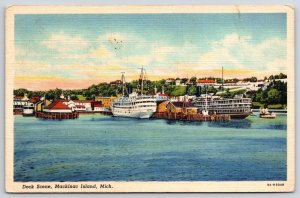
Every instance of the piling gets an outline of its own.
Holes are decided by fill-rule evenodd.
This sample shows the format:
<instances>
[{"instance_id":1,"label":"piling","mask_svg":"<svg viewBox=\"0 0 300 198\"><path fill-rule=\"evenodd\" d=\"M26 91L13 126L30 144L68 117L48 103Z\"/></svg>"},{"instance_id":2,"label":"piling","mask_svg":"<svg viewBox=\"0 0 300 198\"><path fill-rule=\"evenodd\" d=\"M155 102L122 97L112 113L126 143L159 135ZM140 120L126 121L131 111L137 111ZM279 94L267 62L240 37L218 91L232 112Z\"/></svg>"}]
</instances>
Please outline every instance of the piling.
<instances>
[{"instance_id":1,"label":"piling","mask_svg":"<svg viewBox=\"0 0 300 198\"><path fill-rule=\"evenodd\" d=\"M52 113L40 112L36 112L35 115L35 117L43 119L55 120L68 119L77 119L79 117L79 113L75 112L69 113Z\"/></svg>"}]
</instances>

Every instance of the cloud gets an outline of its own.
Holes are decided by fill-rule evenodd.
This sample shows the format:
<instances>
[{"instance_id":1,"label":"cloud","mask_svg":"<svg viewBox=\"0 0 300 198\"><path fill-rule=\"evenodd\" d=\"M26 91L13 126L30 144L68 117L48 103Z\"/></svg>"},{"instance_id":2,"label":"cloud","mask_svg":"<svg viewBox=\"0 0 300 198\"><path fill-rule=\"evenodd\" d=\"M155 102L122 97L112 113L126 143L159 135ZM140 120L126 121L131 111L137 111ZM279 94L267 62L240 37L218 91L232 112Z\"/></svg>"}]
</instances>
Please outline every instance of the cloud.
<instances>
[{"instance_id":1,"label":"cloud","mask_svg":"<svg viewBox=\"0 0 300 198\"><path fill-rule=\"evenodd\" d=\"M134 55L132 56L128 56L123 58L124 63L137 65L138 66L144 66L149 65L151 61L151 57L146 55L142 56L138 55Z\"/></svg>"},{"instance_id":2,"label":"cloud","mask_svg":"<svg viewBox=\"0 0 300 198\"><path fill-rule=\"evenodd\" d=\"M103 46L100 47L91 51L89 55L86 57L93 58L111 58L115 55L112 52L105 47Z\"/></svg>"},{"instance_id":3,"label":"cloud","mask_svg":"<svg viewBox=\"0 0 300 198\"><path fill-rule=\"evenodd\" d=\"M55 33L51 35L49 39L42 41L41 43L49 49L54 50L58 52L74 52L83 50L87 48L88 44L88 42L80 36L78 35L73 36L65 34L64 32L59 32L61 33Z\"/></svg>"},{"instance_id":4,"label":"cloud","mask_svg":"<svg viewBox=\"0 0 300 198\"><path fill-rule=\"evenodd\" d=\"M49 64L43 63L37 61L27 60L19 60L21 61L17 61L14 63L15 69L15 73L18 74L26 74L39 73L43 73L51 68L51 66Z\"/></svg>"},{"instance_id":5,"label":"cloud","mask_svg":"<svg viewBox=\"0 0 300 198\"><path fill-rule=\"evenodd\" d=\"M226 68L261 70L261 71L272 70L271 66L274 65L274 61L279 58L282 60L286 60L286 40L277 38L270 38L258 43L252 42L256 40L248 36L242 36L235 33L227 35L222 39L218 41L212 43L211 48L209 51L201 55L199 59L199 69L210 68L216 69L223 66ZM286 69L287 67L285 62L281 60L281 69Z\"/></svg>"},{"instance_id":6,"label":"cloud","mask_svg":"<svg viewBox=\"0 0 300 198\"><path fill-rule=\"evenodd\" d=\"M163 40L152 42L132 33L130 34L123 34L119 32L106 33L98 36L94 42L85 40L79 35L72 36L61 32L53 35L41 43L49 49L54 50L58 53L50 53L48 50L42 51L24 49L20 47L16 47L15 52L16 58L15 69L17 77L17 82L15 85L19 87L25 83L31 84L29 79L35 79L37 88L39 81L43 82L43 86L47 87L51 87L60 85L61 89L65 86L71 87L73 82L75 88L77 86L82 87L79 82L86 86L90 83L108 82L120 78L120 72L125 72L127 81L136 80L140 71L137 69L142 66L146 67L147 74L150 80L172 77L188 77L195 76L199 77L212 76L221 76L221 67L223 66L225 70L225 77L245 77L254 75L258 77L274 73L275 71L285 72L286 68L286 40L277 38L269 38L259 42L258 40L248 35L243 36L236 33L226 34L223 38L204 45L200 43L192 43L187 41L182 43L169 43ZM37 76L34 78L31 75Z\"/></svg>"},{"instance_id":7,"label":"cloud","mask_svg":"<svg viewBox=\"0 0 300 198\"><path fill-rule=\"evenodd\" d=\"M267 63L266 67L268 71L269 70L270 72L270 70L277 71L285 71L287 68L286 69L287 61L286 59L278 58L277 58L272 61Z\"/></svg>"}]
</instances>

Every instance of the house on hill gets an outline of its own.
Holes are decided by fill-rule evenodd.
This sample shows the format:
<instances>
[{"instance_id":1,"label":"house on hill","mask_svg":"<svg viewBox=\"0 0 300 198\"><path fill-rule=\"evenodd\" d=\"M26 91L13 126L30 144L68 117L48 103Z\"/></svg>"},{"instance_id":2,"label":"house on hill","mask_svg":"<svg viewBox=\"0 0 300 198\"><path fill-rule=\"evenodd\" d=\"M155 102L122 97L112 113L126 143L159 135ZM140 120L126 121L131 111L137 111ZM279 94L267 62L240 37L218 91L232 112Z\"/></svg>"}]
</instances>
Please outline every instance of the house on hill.
<instances>
[{"instance_id":1,"label":"house on hill","mask_svg":"<svg viewBox=\"0 0 300 198\"><path fill-rule=\"evenodd\" d=\"M176 79L172 78L167 78L165 82L165 84L170 84L174 83Z\"/></svg>"},{"instance_id":2,"label":"house on hill","mask_svg":"<svg viewBox=\"0 0 300 198\"><path fill-rule=\"evenodd\" d=\"M111 81L110 84L112 86L116 86L122 84L122 81L121 80L117 80L115 81Z\"/></svg>"}]
</instances>

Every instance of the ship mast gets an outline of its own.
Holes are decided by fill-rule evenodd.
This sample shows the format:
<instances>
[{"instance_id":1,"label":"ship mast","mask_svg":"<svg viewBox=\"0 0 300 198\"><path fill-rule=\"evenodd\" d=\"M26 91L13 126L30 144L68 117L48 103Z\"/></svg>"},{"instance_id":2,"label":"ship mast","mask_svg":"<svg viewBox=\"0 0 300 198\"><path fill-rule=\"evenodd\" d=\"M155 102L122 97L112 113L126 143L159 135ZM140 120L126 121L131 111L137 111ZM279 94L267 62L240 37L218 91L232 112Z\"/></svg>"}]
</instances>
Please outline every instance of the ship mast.
<instances>
[{"instance_id":1,"label":"ship mast","mask_svg":"<svg viewBox=\"0 0 300 198\"><path fill-rule=\"evenodd\" d=\"M208 100L207 95L207 89L208 87L206 85L206 98L205 103L206 101L205 110L207 113L207 107L208 103L207 98Z\"/></svg>"},{"instance_id":2,"label":"ship mast","mask_svg":"<svg viewBox=\"0 0 300 198\"><path fill-rule=\"evenodd\" d=\"M222 92L224 92L224 78L223 73L224 75L223 70L223 65L222 67Z\"/></svg>"},{"instance_id":3,"label":"ship mast","mask_svg":"<svg viewBox=\"0 0 300 198\"><path fill-rule=\"evenodd\" d=\"M125 92L124 94L125 90L125 78L124 73L126 72L121 72L122 74L121 81L122 79L122 96L124 96Z\"/></svg>"},{"instance_id":4,"label":"ship mast","mask_svg":"<svg viewBox=\"0 0 300 198\"><path fill-rule=\"evenodd\" d=\"M141 79L141 95L143 95L143 86L144 74L144 70L143 65L141 69L140 67L141 71L140 77Z\"/></svg>"}]
</instances>

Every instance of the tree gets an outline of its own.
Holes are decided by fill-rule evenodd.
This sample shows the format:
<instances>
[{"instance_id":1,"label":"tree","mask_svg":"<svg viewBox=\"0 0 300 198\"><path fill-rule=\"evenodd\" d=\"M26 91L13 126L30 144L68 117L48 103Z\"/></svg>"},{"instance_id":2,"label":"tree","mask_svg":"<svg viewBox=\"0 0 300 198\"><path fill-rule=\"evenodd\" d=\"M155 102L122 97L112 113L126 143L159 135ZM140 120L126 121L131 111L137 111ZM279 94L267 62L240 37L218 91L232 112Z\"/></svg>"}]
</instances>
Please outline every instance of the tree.
<instances>
[{"instance_id":1,"label":"tree","mask_svg":"<svg viewBox=\"0 0 300 198\"><path fill-rule=\"evenodd\" d=\"M72 100L78 100L79 99L77 95L71 95L70 98Z\"/></svg>"},{"instance_id":2,"label":"tree","mask_svg":"<svg viewBox=\"0 0 300 198\"><path fill-rule=\"evenodd\" d=\"M180 96L185 94L186 90L187 89L183 86L176 86L174 90L169 94L172 96Z\"/></svg>"},{"instance_id":3,"label":"tree","mask_svg":"<svg viewBox=\"0 0 300 198\"><path fill-rule=\"evenodd\" d=\"M196 95L197 89L196 91L196 86L190 86L188 90L188 95L193 96L191 95Z\"/></svg>"},{"instance_id":4,"label":"tree","mask_svg":"<svg viewBox=\"0 0 300 198\"><path fill-rule=\"evenodd\" d=\"M280 102L280 93L277 89L273 88L271 89L267 92L268 98L267 100L269 104L275 104Z\"/></svg>"},{"instance_id":5,"label":"tree","mask_svg":"<svg viewBox=\"0 0 300 198\"><path fill-rule=\"evenodd\" d=\"M24 96L24 95L29 93L29 91L27 89L21 88L20 89L14 90L14 95L19 96Z\"/></svg>"},{"instance_id":6,"label":"tree","mask_svg":"<svg viewBox=\"0 0 300 198\"><path fill-rule=\"evenodd\" d=\"M196 77L192 77L191 76L190 81L193 85L196 85L197 79Z\"/></svg>"}]
</instances>

